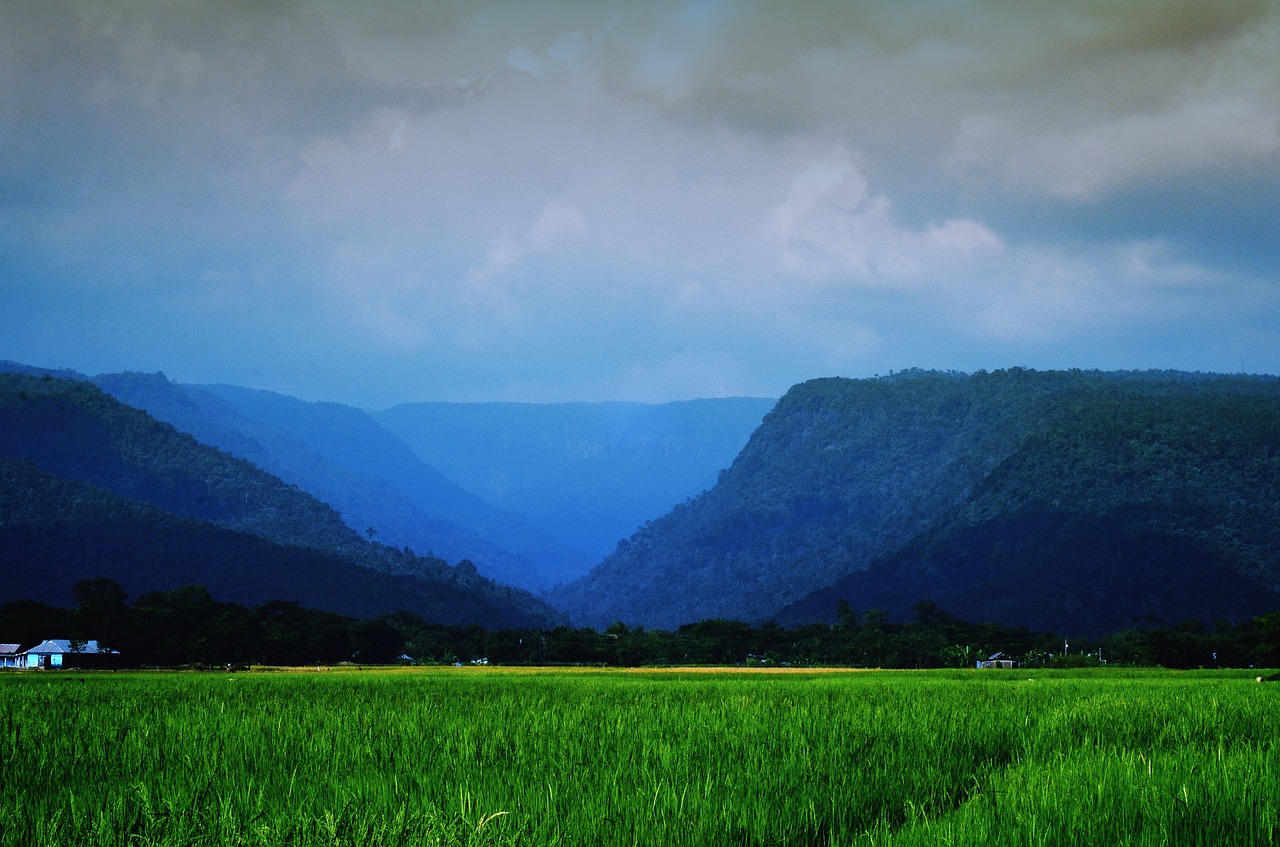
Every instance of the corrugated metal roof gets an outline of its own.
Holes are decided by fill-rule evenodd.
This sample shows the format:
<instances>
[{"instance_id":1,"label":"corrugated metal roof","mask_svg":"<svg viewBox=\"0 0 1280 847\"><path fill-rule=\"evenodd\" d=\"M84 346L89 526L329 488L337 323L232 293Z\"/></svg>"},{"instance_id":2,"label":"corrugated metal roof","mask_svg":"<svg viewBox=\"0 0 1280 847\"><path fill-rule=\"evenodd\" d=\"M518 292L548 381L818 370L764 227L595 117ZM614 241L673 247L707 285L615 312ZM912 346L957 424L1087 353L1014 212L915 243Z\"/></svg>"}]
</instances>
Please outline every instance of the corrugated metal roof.
<instances>
[{"instance_id":1,"label":"corrugated metal roof","mask_svg":"<svg viewBox=\"0 0 1280 847\"><path fill-rule=\"evenodd\" d=\"M115 652L100 647L96 640L91 640L79 643L79 649L73 650L71 639L49 639L26 651L27 654L53 654L57 653L66 654L74 653L85 654L110 653Z\"/></svg>"},{"instance_id":2,"label":"corrugated metal roof","mask_svg":"<svg viewBox=\"0 0 1280 847\"><path fill-rule=\"evenodd\" d=\"M20 648L20 644L0 644L0 654L17 654Z\"/></svg>"}]
</instances>

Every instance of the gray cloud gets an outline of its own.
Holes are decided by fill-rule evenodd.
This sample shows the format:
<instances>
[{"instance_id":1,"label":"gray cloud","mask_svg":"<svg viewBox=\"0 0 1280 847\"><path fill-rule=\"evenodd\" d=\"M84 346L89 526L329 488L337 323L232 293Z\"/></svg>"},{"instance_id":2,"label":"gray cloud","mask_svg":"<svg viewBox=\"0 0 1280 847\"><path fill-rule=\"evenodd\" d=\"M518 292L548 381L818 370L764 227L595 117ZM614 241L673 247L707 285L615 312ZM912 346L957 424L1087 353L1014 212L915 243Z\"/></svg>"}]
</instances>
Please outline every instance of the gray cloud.
<instances>
[{"instance_id":1,"label":"gray cloud","mask_svg":"<svg viewBox=\"0 0 1280 847\"><path fill-rule=\"evenodd\" d=\"M0 355L83 369L164 368L188 379L230 380L368 404L424 397L549 399L775 392L817 373L873 373L901 367L1120 366L1280 369L1274 271L1280 164L1280 12L1269 2L1008 3L806 4L802 11L761 2L574 3L384 2L369 4L8 4L0 13L0 145L0 258L15 319L0 340Z\"/></svg>"}]
</instances>

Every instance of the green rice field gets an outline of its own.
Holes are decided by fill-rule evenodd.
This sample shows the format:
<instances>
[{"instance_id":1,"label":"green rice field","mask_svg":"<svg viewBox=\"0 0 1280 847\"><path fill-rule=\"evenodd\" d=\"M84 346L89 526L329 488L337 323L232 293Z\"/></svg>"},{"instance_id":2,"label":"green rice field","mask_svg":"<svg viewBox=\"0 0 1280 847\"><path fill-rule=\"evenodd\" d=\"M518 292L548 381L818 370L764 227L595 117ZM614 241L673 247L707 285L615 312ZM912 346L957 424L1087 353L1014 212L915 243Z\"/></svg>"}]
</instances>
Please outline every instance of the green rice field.
<instances>
[{"instance_id":1,"label":"green rice field","mask_svg":"<svg viewBox=\"0 0 1280 847\"><path fill-rule=\"evenodd\" d=\"M1280 683L1254 680L1262 671L935 671L915 672L507 669L453 667L425 669L118 673L12 672L0 676L0 845L919 845L930 844L1062 845L1273 844L1280 834Z\"/></svg>"}]
</instances>

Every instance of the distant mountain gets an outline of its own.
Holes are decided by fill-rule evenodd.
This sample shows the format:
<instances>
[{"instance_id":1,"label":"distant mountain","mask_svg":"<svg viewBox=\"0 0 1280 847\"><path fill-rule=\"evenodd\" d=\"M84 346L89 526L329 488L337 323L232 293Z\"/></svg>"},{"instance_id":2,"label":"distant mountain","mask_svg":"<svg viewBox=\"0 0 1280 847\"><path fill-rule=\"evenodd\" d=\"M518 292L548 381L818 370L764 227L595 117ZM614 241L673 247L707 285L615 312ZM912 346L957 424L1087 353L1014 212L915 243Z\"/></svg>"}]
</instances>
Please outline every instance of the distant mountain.
<instances>
[{"instance_id":1,"label":"distant mountain","mask_svg":"<svg viewBox=\"0 0 1280 847\"><path fill-rule=\"evenodd\" d=\"M89 380L88 376L70 369L52 369L28 365L8 360L0 360L0 373L9 373L33 376L49 376L57 378L77 380Z\"/></svg>"},{"instance_id":2,"label":"distant mountain","mask_svg":"<svg viewBox=\"0 0 1280 847\"><path fill-rule=\"evenodd\" d=\"M525 515L568 545L588 552L596 562L643 524L714 485L718 472L727 467L776 400L753 398L720 398L656 404L614 402L546 404L496 403L411 403L371 413L378 422L409 445L420 457L454 481L498 507Z\"/></svg>"},{"instance_id":3,"label":"distant mountain","mask_svg":"<svg viewBox=\"0 0 1280 847\"><path fill-rule=\"evenodd\" d=\"M1214 620L1280 609L1280 379L1166 373L1033 372L1016 369L972 375L911 372L874 380L819 379L795 387L779 402L714 489L642 529L588 575L553 596L579 623L601 626L613 621L667 627L712 617L791 623L836 619L837 600L907 618L917 601L928 600L959 618L1083 634L1110 631L1145 618Z\"/></svg>"},{"instance_id":4,"label":"distant mountain","mask_svg":"<svg viewBox=\"0 0 1280 847\"><path fill-rule=\"evenodd\" d=\"M517 515L502 512L445 478L361 410L333 403L311 403L270 392L223 385L195 386L174 384L160 374L101 374L93 380L108 393L208 443L249 461L308 492L337 509L350 527L388 545L408 548L454 561L471 560L485 576L530 590L540 589L580 574L587 565L582 554L570 551Z\"/></svg>"},{"instance_id":5,"label":"distant mountain","mask_svg":"<svg viewBox=\"0 0 1280 847\"><path fill-rule=\"evenodd\" d=\"M114 399L90 383L61 378L0 373L0 558L6 578L0 582L0 600L33 599L65 604L75 580L105 575L133 592L170 589L195 579L237 603L291 598L325 609L356 615L404 608L440 621L498 626L554 623L557 614L526 593L487 581L469 567L450 568L443 560L418 556L360 538L330 507L285 482Z\"/></svg>"},{"instance_id":6,"label":"distant mountain","mask_svg":"<svg viewBox=\"0 0 1280 847\"><path fill-rule=\"evenodd\" d=\"M45 473L34 464L0 456L0 546L5 578L0 588L0 603L30 599L61 607L72 605L72 587L80 580L106 576L120 583L132 597L192 584L205 586L220 601L256 605L272 599L291 600L313 608L366 618L404 608L439 622L496 625L549 619L532 615L449 580L373 571L353 564L342 556L312 549L274 543L258 536L175 515L143 501L119 496L99 487Z\"/></svg>"}]
</instances>

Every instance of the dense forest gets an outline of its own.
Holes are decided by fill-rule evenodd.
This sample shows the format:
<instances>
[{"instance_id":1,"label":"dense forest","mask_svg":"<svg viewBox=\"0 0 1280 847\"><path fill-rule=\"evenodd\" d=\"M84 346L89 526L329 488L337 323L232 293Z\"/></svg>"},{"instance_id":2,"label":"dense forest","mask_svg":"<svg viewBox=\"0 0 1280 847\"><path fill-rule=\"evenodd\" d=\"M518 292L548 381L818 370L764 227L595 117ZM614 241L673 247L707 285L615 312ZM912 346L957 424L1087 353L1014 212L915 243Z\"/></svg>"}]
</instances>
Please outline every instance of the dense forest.
<instances>
[{"instance_id":1,"label":"dense forest","mask_svg":"<svg viewBox=\"0 0 1280 847\"><path fill-rule=\"evenodd\" d=\"M977 660L1001 651L1024 667L1069 667L1136 664L1172 667L1280 667L1280 613L1210 627L1191 623L1066 642L1056 634L960 621L927 602L917 604L909 621L894 622L878 609L859 615L843 604L835 624L810 624L787 628L774 624L755 626L732 620L708 620L669 630L652 630L615 623L602 631L572 627L487 629L476 625L449 625L406 612L359 618L312 610L293 602L272 601L248 607L214 599L204 587L194 585L144 594L131 603L122 587L109 579L83 580L74 586L75 609L68 610L26 600L0 605L0 632L29 646L53 634L83 641L93 639L118 652L117 667L161 666L294 665L357 663L552 665L575 664L620 666L719 665L748 667L825 666L904 668L948 667L973 668Z\"/></svg>"},{"instance_id":2,"label":"dense forest","mask_svg":"<svg viewBox=\"0 0 1280 847\"><path fill-rule=\"evenodd\" d=\"M711 617L788 623L835 619L839 599L859 610L875 607L902 621L917 601L929 600L959 617L1101 635L1153 615L1166 621L1239 619L1280 608L1280 379L1168 373L1035 372L1017 369L970 375L913 371L870 380L824 379L797 385L779 402L714 489L642 529L589 575L553 597L580 624L602 626L615 619L662 628Z\"/></svg>"}]
</instances>

